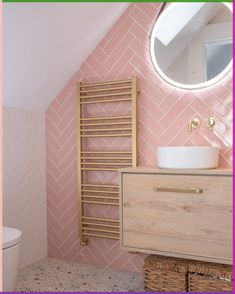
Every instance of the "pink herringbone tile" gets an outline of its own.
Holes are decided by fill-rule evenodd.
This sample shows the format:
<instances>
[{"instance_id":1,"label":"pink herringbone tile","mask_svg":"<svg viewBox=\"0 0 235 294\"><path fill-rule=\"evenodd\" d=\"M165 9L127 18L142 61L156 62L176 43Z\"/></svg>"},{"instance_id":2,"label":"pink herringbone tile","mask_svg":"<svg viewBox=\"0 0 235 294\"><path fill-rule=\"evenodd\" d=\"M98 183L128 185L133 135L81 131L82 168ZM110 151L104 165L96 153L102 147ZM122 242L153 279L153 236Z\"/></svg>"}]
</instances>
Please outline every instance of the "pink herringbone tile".
<instances>
[{"instance_id":1,"label":"pink herringbone tile","mask_svg":"<svg viewBox=\"0 0 235 294\"><path fill-rule=\"evenodd\" d=\"M86 75L86 77L89 77L89 79L87 78L86 81L89 82L95 82L95 80L98 81L98 80L102 80L101 74L100 76L91 66L90 68L90 65L88 63L84 62L81 66L80 70Z\"/></svg>"},{"instance_id":2,"label":"pink herringbone tile","mask_svg":"<svg viewBox=\"0 0 235 294\"><path fill-rule=\"evenodd\" d=\"M71 178L71 174L77 174L77 161L75 158L74 161L71 162L62 173L62 175L60 172L60 178L59 176L60 182L61 183L67 183L67 181Z\"/></svg>"},{"instance_id":3,"label":"pink herringbone tile","mask_svg":"<svg viewBox=\"0 0 235 294\"><path fill-rule=\"evenodd\" d=\"M54 110L54 111L58 111L62 105L61 105L57 99L53 100L50 106L50 108ZM49 112L49 109L48 110Z\"/></svg>"},{"instance_id":4,"label":"pink herringbone tile","mask_svg":"<svg viewBox=\"0 0 235 294\"><path fill-rule=\"evenodd\" d=\"M62 256L62 254L58 248L54 240L51 236L52 235L48 235L48 256L54 258L61 258Z\"/></svg>"},{"instance_id":5,"label":"pink herringbone tile","mask_svg":"<svg viewBox=\"0 0 235 294\"><path fill-rule=\"evenodd\" d=\"M66 85L58 94L56 98L57 101L58 99L58 103L63 104L65 101L64 97L68 97L75 85L74 84L74 77L71 78L71 79Z\"/></svg>"},{"instance_id":6,"label":"pink herringbone tile","mask_svg":"<svg viewBox=\"0 0 235 294\"><path fill-rule=\"evenodd\" d=\"M117 255L112 257L114 259L112 260L111 261L110 266L115 268L119 268L122 269L122 265L128 262L128 258L130 253L126 252L128 251L122 250L124 251L119 251L121 252Z\"/></svg>"},{"instance_id":7,"label":"pink herringbone tile","mask_svg":"<svg viewBox=\"0 0 235 294\"><path fill-rule=\"evenodd\" d=\"M105 53L103 49L102 50L100 46L97 46L93 52L94 53L92 53L95 58L99 61L101 62L105 62L105 59L106 61L108 55Z\"/></svg>"},{"instance_id":8,"label":"pink herringbone tile","mask_svg":"<svg viewBox=\"0 0 235 294\"><path fill-rule=\"evenodd\" d=\"M63 242L65 242L67 238L69 238L73 233L75 236L78 229L77 227L78 221L78 215L76 214L77 215L73 215L68 221L64 223L62 228L61 230L61 234L63 237Z\"/></svg>"},{"instance_id":9,"label":"pink herringbone tile","mask_svg":"<svg viewBox=\"0 0 235 294\"><path fill-rule=\"evenodd\" d=\"M142 59L142 62L143 60L145 64L146 62L148 66L147 68L150 68L151 64L151 58L150 58L148 49L144 46L142 44L139 40L135 39L131 44L130 46L133 50L138 56L138 57ZM146 65L145 66L146 68Z\"/></svg>"},{"instance_id":10,"label":"pink herringbone tile","mask_svg":"<svg viewBox=\"0 0 235 294\"><path fill-rule=\"evenodd\" d=\"M63 119L67 114L72 107L74 108L75 107L76 99L76 88L72 88L71 92L69 94L66 98L63 104L63 108L62 106L57 112L60 117L61 118Z\"/></svg>"},{"instance_id":11,"label":"pink herringbone tile","mask_svg":"<svg viewBox=\"0 0 235 294\"><path fill-rule=\"evenodd\" d=\"M217 98L218 96L218 98L223 104L224 99L225 101L228 96L231 96L231 91L224 86L220 83L220 84L212 88L211 91Z\"/></svg>"},{"instance_id":12,"label":"pink herringbone tile","mask_svg":"<svg viewBox=\"0 0 235 294\"><path fill-rule=\"evenodd\" d=\"M187 93L186 95L181 96L180 99L178 99L176 103L173 102L172 106L161 120L160 121L162 127L167 128L175 120L177 116L181 114L184 109L186 108L189 103L192 103L194 98L192 97L188 97Z\"/></svg>"},{"instance_id":13,"label":"pink herringbone tile","mask_svg":"<svg viewBox=\"0 0 235 294\"><path fill-rule=\"evenodd\" d=\"M140 97L141 101L142 102L138 104L144 105L144 109L151 110L150 115L151 113L155 118L158 122L164 115L164 112L159 108L157 103L157 99L154 98L156 97L148 97L144 94L146 93L141 93ZM150 127L151 129L151 126Z\"/></svg>"},{"instance_id":14,"label":"pink herringbone tile","mask_svg":"<svg viewBox=\"0 0 235 294\"><path fill-rule=\"evenodd\" d=\"M92 56L94 55L90 55L86 61L86 62L91 68L95 69L95 71L99 73L99 76L103 76L104 77L106 75L107 71L103 64L103 62L98 60L97 59Z\"/></svg>"},{"instance_id":15,"label":"pink herringbone tile","mask_svg":"<svg viewBox=\"0 0 235 294\"><path fill-rule=\"evenodd\" d=\"M78 260L82 263L88 263L88 260L82 255L77 255L77 253L78 253L80 249L79 245L79 241L77 240L76 242L69 246L69 250L60 257L63 258L65 260L75 261ZM78 236L78 231L77 234Z\"/></svg>"},{"instance_id":16,"label":"pink herringbone tile","mask_svg":"<svg viewBox=\"0 0 235 294\"><path fill-rule=\"evenodd\" d=\"M159 89L159 90L163 96L166 96L170 94L170 92L175 88L171 86L166 84L167 83L163 83Z\"/></svg>"},{"instance_id":17,"label":"pink herringbone tile","mask_svg":"<svg viewBox=\"0 0 235 294\"><path fill-rule=\"evenodd\" d=\"M191 106L195 111L196 112L200 113L200 115L204 118L209 117L214 115L214 114L211 109L212 108L209 108L207 104L205 104L202 100L198 99L196 99L190 104Z\"/></svg>"},{"instance_id":18,"label":"pink herringbone tile","mask_svg":"<svg viewBox=\"0 0 235 294\"><path fill-rule=\"evenodd\" d=\"M153 95L153 97L161 95L161 94L159 90L163 82L153 75L152 69L146 66L146 64L138 55L134 55L130 62L135 69L139 79L139 84L145 93L149 95ZM164 96L162 94L162 97L159 103L163 101L164 100Z\"/></svg>"},{"instance_id":19,"label":"pink herringbone tile","mask_svg":"<svg viewBox=\"0 0 235 294\"><path fill-rule=\"evenodd\" d=\"M183 126L180 130L177 126L177 130L176 133L172 135L172 139L169 141L167 145L170 146L179 146L186 145L186 140L188 139L186 139L189 135L188 130L188 126L186 125L188 124L184 125Z\"/></svg>"},{"instance_id":20,"label":"pink herringbone tile","mask_svg":"<svg viewBox=\"0 0 235 294\"><path fill-rule=\"evenodd\" d=\"M151 6L147 3L146 3L142 2L144 3L139 3L137 7L138 8L147 16L148 16L149 20L151 21L155 19L156 15L156 10Z\"/></svg>"},{"instance_id":21,"label":"pink herringbone tile","mask_svg":"<svg viewBox=\"0 0 235 294\"><path fill-rule=\"evenodd\" d=\"M162 102L164 98L158 90L154 88L150 82L144 78L142 78L139 82L140 90L141 88L141 93L143 93L149 97L149 100L151 96L151 99L155 100L157 105L158 105ZM141 102L141 98L140 96L138 103L140 104Z\"/></svg>"},{"instance_id":22,"label":"pink herringbone tile","mask_svg":"<svg viewBox=\"0 0 235 294\"><path fill-rule=\"evenodd\" d=\"M230 165L230 161L226 158L221 155L219 157L219 166L224 167L228 167Z\"/></svg>"},{"instance_id":23,"label":"pink herringbone tile","mask_svg":"<svg viewBox=\"0 0 235 294\"><path fill-rule=\"evenodd\" d=\"M76 130L72 130L74 131L68 135L70 136L66 138L63 145L58 149L58 156L60 159L63 158L64 154L67 154L72 147L76 144L77 136Z\"/></svg>"},{"instance_id":24,"label":"pink herringbone tile","mask_svg":"<svg viewBox=\"0 0 235 294\"><path fill-rule=\"evenodd\" d=\"M58 178L60 174L58 169L57 166L57 162L54 161L54 162L50 159L52 158L47 155L46 160L46 165L48 172L49 170L51 174L52 172L55 178Z\"/></svg>"},{"instance_id":25,"label":"pink herringbone tile","mask_svg":"<svg viewBox=\"0 0 235 294\"><path fill-rule=\"evenodd\" d=\"M115 79L118 74L128 62L130 60L134 53L132 49L128 48L121 54L121 55L117 57L113 63L113 65L112 67L107 74L105 78L107 79L105 80Z\"/></svg>"},{"instance_id":26,"label":"pink herringbone tile","mask_svg":"<svg viewBox=\"0 0 235 294\"><path fill-rule=\"evenodd\" d=\"M183 128L187 129L187 124L189 120L193 118L192 115L192 109L184 104L185 108L182 108L179 112L175 111L175 114L174 112L169 114L169 119L165 120L164 121L164 125L162 120L160 121L161 125L165 128L165 132L160 136L160 139L165 145L172 140L177 133ZM189 132L184 133L189 136ZM186 141L187 137L185 137Z\"/></svg>"},{"instance_id":27,"label":"pink herringbone tile","mask_svg":"<svg viewBox=\"0 0 235 294\"><path fill-rule=\"evenodd\" d=\"M131 13L130 14L130 15L136 23L138 23L142 28L148 32L150 32L152 28L152 20L150 20L148 16L141 11L142 10L137 7L139 6L135 6L135 7Z\"/></svg>"},{"instance_id":28,"label":"pink herringbone tile","mask_svg":"<svg viewBox=\"0 0 235 294\"><path fill-rule=\"evenodd\" d=\"M221 82L222 85L226 87L229 91L232 89L233 85L232 72L231 74L224 78Z\"/></svg>"},{"instance_id":29,"label":"pink herringbone tile","mask_svg":"<svg viewBox=\"0 0 235 294\"><path fill-rule=\"evenodd\" d=\"M54 175L47 169L46 172L47 184L56 194L57 197L59 192L59 191L61 187L58 183Z\"/></svg>"},{"instance_id":30,"label":"pink herringbone tile","mask_svg":"<svg viewBox=\"0 0 235 294\"><path fill-rule=\"evenodd\" d=\"M219 164L225 167L230 166L232 161L232 122L232 77L223 80L219 85L198 91L187 91L171 87L163 81L155 71L149 56L149 36L152 26L159 11L160 3L132 3L83 64L57 96L48 109L45 117L46 125L46 143L48 226L48 254L52 257L88 263L105 267L111 267L133 271L141 271L145 256L141 254L131 254L121 249L118 241L95 238L89 238L90 243L86 246L81 246L79 242L79 231L77 203L77 173L76 169L77 159L76 134L77 130L76 111L76 85L78 81L85 83L116 79L125 79L137 74L138 80L138 86L141 91L138 97L138 161L139 165L157 166L156 150L157 146L178 145L212 145L221 146ZM93 139L87 140L85 147L92 150L101 150L130 149L131 141L124 138ZM128 114L130 110L125 103L117 103L114 108L109 105L93 105L86 109L88 116L121 115ZM116 173L102 172L89 172L85 174L86 183L118 184L118 178ZM118 218L119 212L117 208L110 206L90 205L85 208L86 215L94 216ZM187 121L196 116L201 119L201 125L199 129L192 133L187 132ZM213 131L206 126L206 119L213 115L216 119L216 125Z\"/></svg>"},{"instance_id":31,"label":"pink herringbone tile","mask_svg":"<svg viewBox=\"0 0 235 294\"><path fill-rule=\"evenodd\" d=\"M162 111L164 112L168 112L171 107L179 100L184 93L185 92L178 90L180 89L172 89L172 90L165 98L159 106Z\"/></svg>"},{"instance_id":32,"label":"pink herringbone tile","mask_svg":"<svg viewBox=\"0 0 235 294\"><path fill-rule=\"evenodd\" d=\"M131 26L132 25L133 25L132 19L128 16L124 19L123 19L120 25L120 26L117 27L116 32L111 35L108 43L103 48L104 52L109 55L120 41L121 39L126 33ZM109 35L109 33L108 33L106 37L110 36Z\"/></svg>"},{"instance_id":33,"label":"pink herringbone tile","mask_svg":"<svg viewBox=\"0 0 235 294\"><path fill-rule=\"evenodd\" d=\"M51 215L50 216L52 219L51 223L48 226L48 230L50 234L51 237L53 238L54 242L58 244L62 242L64 240L61 237L61 235L57 233L61 231L60 227L56 221L53 221L53 215ZM50 214L50 212L48 213Z\"/></svg>"},{"instance_id":34,"label":"pink herringbone tile","mask_svg":"<svg viewBox=\"0 0 235 294\"><path fill-rule=\"evenodd\" d=\"M74 190L63 202L59 207L60 210L64 209L64 214L60 217L59 222L62 224L68 223L74 216L77 216L77 201L74 201L74 195L75 193L77 197L77 190Z\"/></svg>"},{"instance_id":35,"label":"pink herringbone tile","mask_svg":"<svg viewBox=\"0 0 235 294\"><path fill-rule=\"evenodd\" d=\"M106 39L106 35L100 42L98 46L103 50L104 48L107 44L109 42L107 38Z\"/></svg>"},{"instance_id":36,"label":"pink herringbone tile","mask_svg":"<svg viewBox=\"0 0 235 294\"><path fill-rule=\"evenodd\" d=\"M46 125L51 134L53 134L55 138L58 138L59 134L59 130L55 124L53 122L47 114L45 118Z\"/></svg>"},{"instance_id":37,"label":"pink herringbone tile","mask_svg":"<svg viewBox=\"0 0 235 294\"><path fill-rule=\"evenodd\" d=\"M70 104L66 113L64 113L64 115L60 121L57 126L60 130L60 131L64 132L63 131L74 117L76 117L76 101L77 100L73 99Z\"/></svg>"},{"instance_id":38,"label":"pink herringbone tile","mask_svg":"<svg viewBox=\"0 0 235 294\"><path fill-rule=\"evenodd\" d=\"M136 39L137 40L143 44L143 46L146 46L148 44L149 40L149 35L142 27L137 24L139 23L135 23L131 28L130 31L134 36Z\"/></svg>"},{"instance_id":39,"label":"pink herringbone tile","mask_svg":"<svg viewBox=\"0 0 235 294\"><path fill-rule=\"evenodd\" d=\"M46 146L50 146L54 151L59 149L60 147L60 145L58 141L57 140L57 139L49 129L47 127L46 132Z\"/></svg>"},{"instance_id":40,"label":"pink herringbone tile","mask_svg":"<svg viewBox=\"0 0 235 294\"><path fill-rule=\"evenodd\" d=\"M56 208L59 200L58 197L58 192L60 188L58 185L58 189L55 189L55 186L51 185L50 184L48 181L47 186L47 191L48 195L50 193L51 198L48 197L47 202L47 203L51 202L51 204L55 206Z\"/></svg>"},{"instance_id":41,"label":"pink herringbone tile","mask_svg":"<svg viewBox=\"0 0 235 294\"><path fill-rule=\"evenodd\" d=\"M207 137L203 136L203 134L201 134L201 133L197 131L197 132L192 133L190 137L190 139L193 145L197 145L202 146L210 145L210 143L214 143L209 141L211 140Z\"/></svg>"},{"instance_id":42,"label":"pink herringbone tile","mask_svg":"<svg viewBox=\"0 0 235 294\"><path fill-rule=\"evenodd\" d=\"M121 37L119 42L115 48L114 47L111 53L108 57L104 63L105 67L109 70L113 67L114 63L115 60L116 61L116 58L120 56L120 52L122 52L126 50L128 43L128 47L130 45L134 38L133 35L128 32L123 36Z\"/></svg>"},{"instance_id":43,"label":"pink herringbone tile","mask_svg":"<svg viewBox=\"0 0 235 294\"><path fill-rule=\"evenodd\" d=\"M60 251L64 254L70 249L69 245L72 244L76 243L76 242L78 239L78 232L76 229L74 233L73 231L74 227L78 221L77 217L76 219L74 218L66 225L64 230L60 233L64 236L64 238L60 246L59 247Z\"/></svg>"},{"instance_id":44,"label":"pink herringbone tile","mask_svg":"<svg viewBox=\"0 0 235 294\"><path fill-rule=\"evenodd\" d=\"M115 35L119 34L119 32L118 32L122 26L125 30L127 28L124 24L123 26L123 22L128 18L130 13L133 9L133 5L129 5L125 11L124 11L122 15L124 17L120 17L113 26L112 28L113 29L109 31L104 38L105 39L111 40Z\"/></svg>"},{"instance_id":45,"label":"pink herringbone tile","mask_svg":"<svg viewBox=\"0 0 235 294\"><path fill-rule=\"evenodd\" d=\"M58 114L59 107L57 110L57 112L51 107L52 108L48 109L47 116L49 117L53 124L57 126L60 120L60 118Z\"/></svg>"},{"instance_id":46,"label":"pink herringbone tile","mask_svg":"<svg viewBox=\"0 0 235 294\"><path fill-rule=\"evenodd\" d=\"M77 120L76 116L73 116L66 126L64 124L64 128L62 129L60 134L57 139L60 144L63 145L63 144L72 134L76 128L77 124Z\"/></svg>"},{"instance_id":47,"label":"pink herringbone tile","mask_svg":"<svg viewBox=\"0 0 235 294\"><path fill-rule=\"evenodd\" d=\"M54 146L52 146L48 143L46 147L47 148L47 152L46 156L47 162L48 163L47 168L48 166L50 171L51 164L54 164L55 168L56 166L55 176L56 178L58 171L58 169L57 165L59 161L59 158L57 154L57 150L52 147Z\"/></svg>"},{"instance_id":48,"label":"pink herringbone tile","mask_svg":"<svg viewBox=\"0 0 235 294\"><path fill-rule=\"evenodd\" d=\"M73 190L77 183L77 179L76 175L72 176L71 176L70 180L64 184L64 185L58 193L59 199L62 201L66 196L67 195Z\"/></svg>"},{"instance_id":49,"label":"pink herringbone tile","mask_svg":"<svg viewBox=\"0 0 235 294\"><path fill-rule=\"evenodd\" d=\"M134 75L135 73L134 69L132 65L128 63L127 62L118 74L116 78L121 80L123 79L127 79L125 78L130 77Z\"/></svg>"}]
</instances>

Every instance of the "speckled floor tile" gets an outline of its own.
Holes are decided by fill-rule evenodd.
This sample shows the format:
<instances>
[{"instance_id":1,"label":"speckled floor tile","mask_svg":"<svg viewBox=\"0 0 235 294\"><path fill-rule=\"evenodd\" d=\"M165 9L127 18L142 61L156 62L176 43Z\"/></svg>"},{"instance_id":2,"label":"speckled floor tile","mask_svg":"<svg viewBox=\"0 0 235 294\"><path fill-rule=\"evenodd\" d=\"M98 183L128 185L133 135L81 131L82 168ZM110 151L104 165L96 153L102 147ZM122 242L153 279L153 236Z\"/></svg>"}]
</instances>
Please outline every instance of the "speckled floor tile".
<instances>
[{"instance_id":1,"label":"speckled floor tile","mask_svg":"<svg viewBox=\"0 0 235 294\"><path fill-rule=\"evenodd\" d=\"M19 270L17 281L16 292L41 292L45 291L64 292L143 292L143 276L138 273L133 273L101 268L78 263L73 262L69 262L48 258Z\"/></svg>"}]
</instances>

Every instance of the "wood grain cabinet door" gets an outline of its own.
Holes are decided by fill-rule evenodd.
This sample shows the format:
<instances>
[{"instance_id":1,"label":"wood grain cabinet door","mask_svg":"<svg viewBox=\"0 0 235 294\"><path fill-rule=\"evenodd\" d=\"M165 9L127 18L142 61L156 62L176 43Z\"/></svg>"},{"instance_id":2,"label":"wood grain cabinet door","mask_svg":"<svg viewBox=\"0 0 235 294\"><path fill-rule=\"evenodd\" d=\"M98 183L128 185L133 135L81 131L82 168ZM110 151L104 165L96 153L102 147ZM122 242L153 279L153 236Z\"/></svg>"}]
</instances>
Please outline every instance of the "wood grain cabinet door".
<instances>
[{"instance_id":1,"label":"wood grain cabinet door","mask_svg":"<svg viewBox=\"0 0 235 294\"><path fill-rule=\"evenodd\" d=\"M175 175L149 174L132 174L124 173L122 176L122 195L121 199L122 211L121 216L122 220L121 233L122 246L131 250L196 259L201 260L216 261L226 263L230 263L232 259L232 178L228 176Z\"/></svg>"}]
</instances>

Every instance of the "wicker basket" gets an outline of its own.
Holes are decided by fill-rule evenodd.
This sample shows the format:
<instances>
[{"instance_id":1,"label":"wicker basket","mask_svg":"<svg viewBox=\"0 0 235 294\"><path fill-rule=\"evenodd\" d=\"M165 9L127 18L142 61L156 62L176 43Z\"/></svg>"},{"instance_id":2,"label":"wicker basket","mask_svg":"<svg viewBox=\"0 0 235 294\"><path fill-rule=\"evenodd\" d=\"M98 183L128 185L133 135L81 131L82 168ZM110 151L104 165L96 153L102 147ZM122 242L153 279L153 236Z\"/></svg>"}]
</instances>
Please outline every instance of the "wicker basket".
<instances>
[{"instance_id":1,"label":"wicker basket","mask_svg":"<svg viewBox=\"0 0 235 294\"><path fill-rule=\"evenodd\" d=\"M183 259L162 257L154 255L150 255L145 259L144 270L144 282L145 290L152 292L187 292L187 274L188 268L187 261L183 260Z\"/></svg>"},{"instance_id":2,"label":"wicker basket","mask_svg":"<svg viewBox=\"0 0 235 294\"><path fill-rule=\"evenodd\" d=\"M219 264L215 264L206 262L190 262L189 266L188 281L188 291L191 292L232 292L232 266Z\"/></svg>"}]
</instances>

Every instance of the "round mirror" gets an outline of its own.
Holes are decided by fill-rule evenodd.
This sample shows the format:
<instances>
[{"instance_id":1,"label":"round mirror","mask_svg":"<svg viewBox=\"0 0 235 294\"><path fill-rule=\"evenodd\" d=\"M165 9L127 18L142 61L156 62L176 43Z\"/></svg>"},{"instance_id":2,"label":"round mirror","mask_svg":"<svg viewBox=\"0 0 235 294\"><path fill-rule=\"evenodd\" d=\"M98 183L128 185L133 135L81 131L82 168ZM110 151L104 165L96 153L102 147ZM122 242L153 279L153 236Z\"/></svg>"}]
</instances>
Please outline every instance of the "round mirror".
<instances>
[{"instance_id":1,"label":"round mirror","mask_svg":"<svg viewBox=\"0 0 235 294\"><path fill-rule=\"evenodd\" d=\"M232 5L229 3L203 2L185 3L181 2L171 4L164 9L157 19L153 27L150 40L150 53L153 64L156 70L165 81L175 86L186 89L196 89L212 85L224 77L232 69Z\"/></svg>"}]
</instances>

